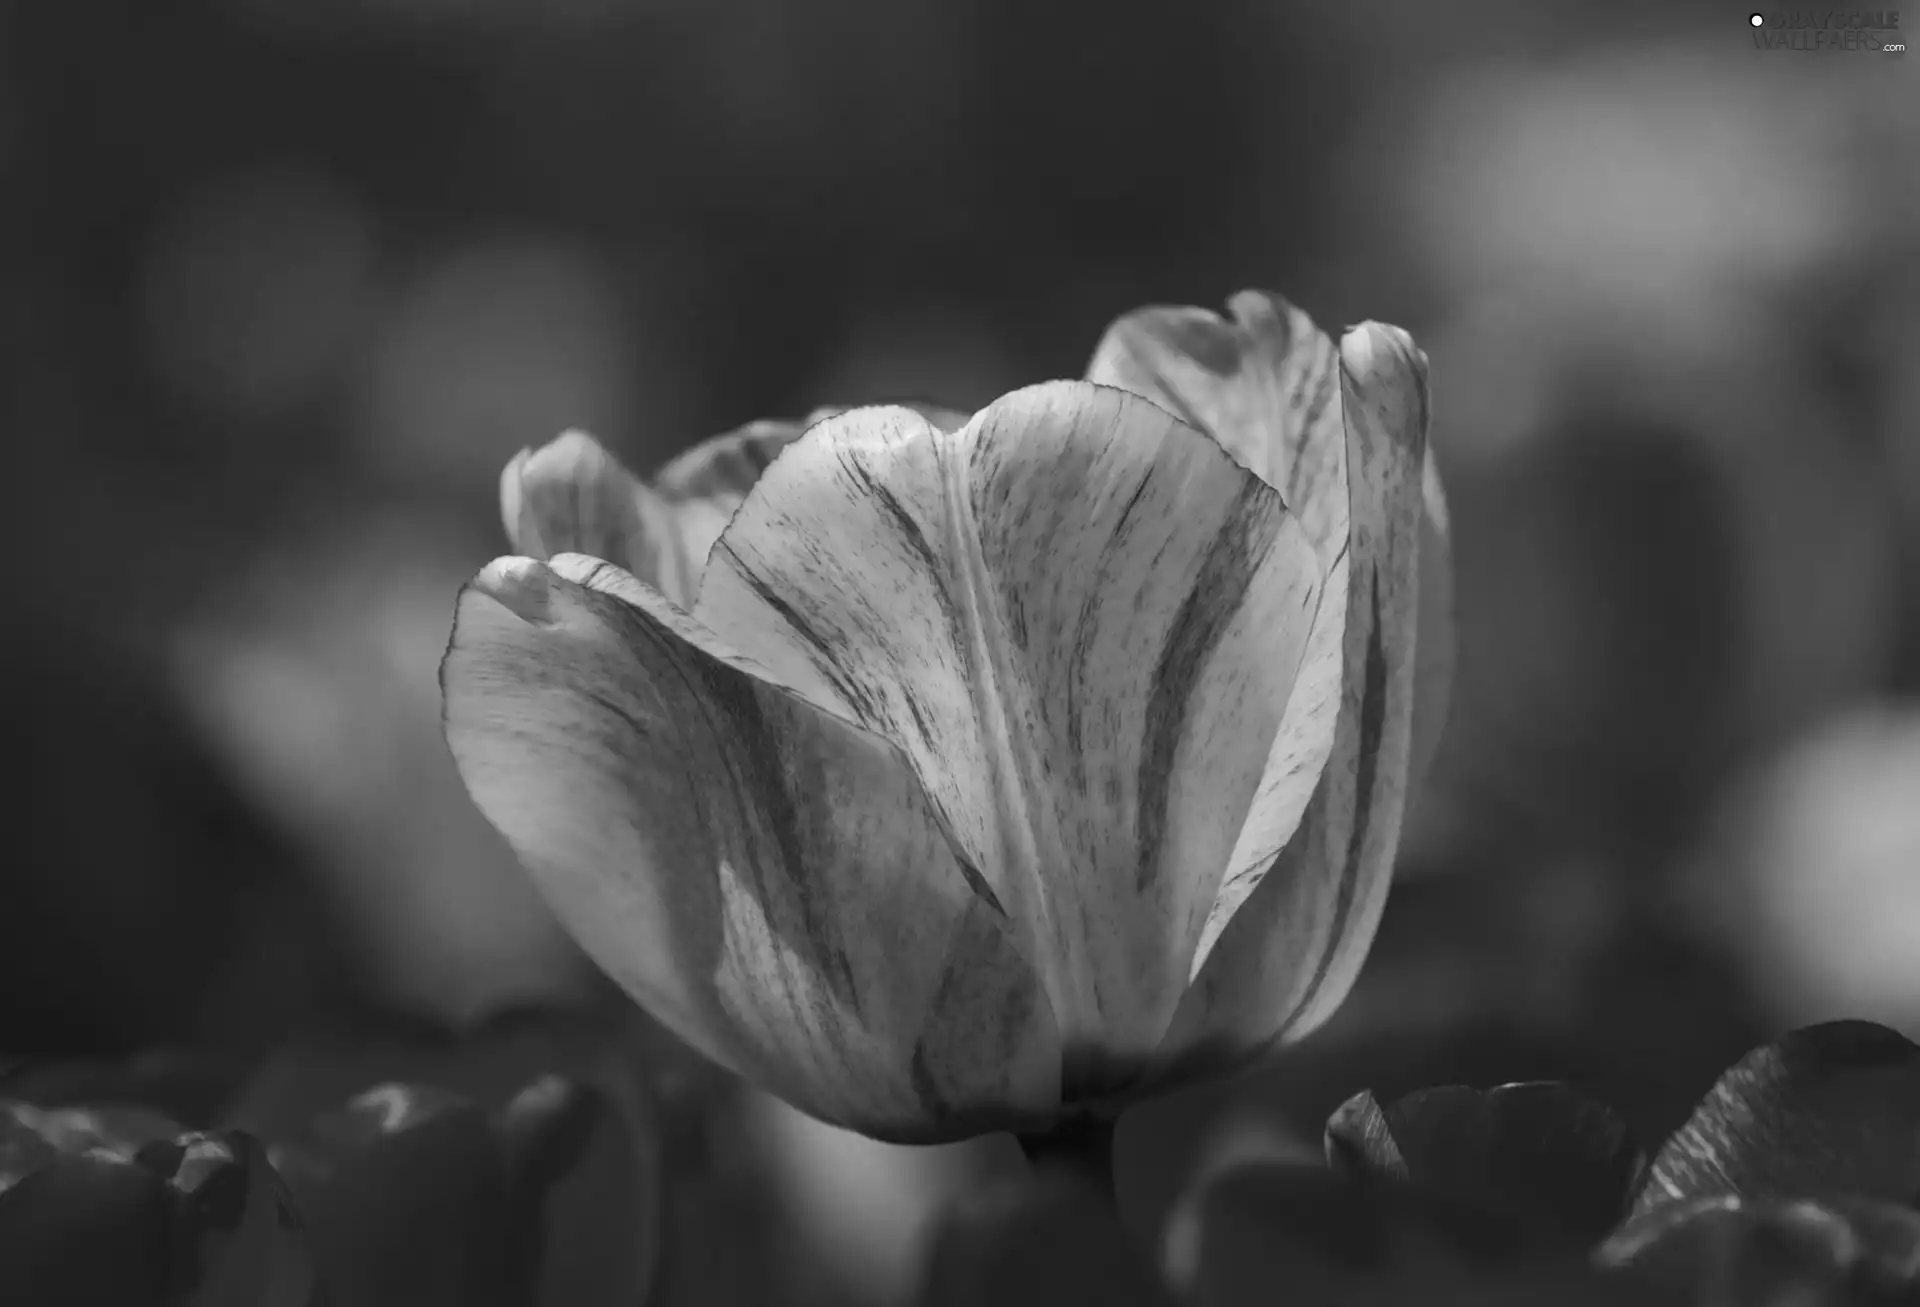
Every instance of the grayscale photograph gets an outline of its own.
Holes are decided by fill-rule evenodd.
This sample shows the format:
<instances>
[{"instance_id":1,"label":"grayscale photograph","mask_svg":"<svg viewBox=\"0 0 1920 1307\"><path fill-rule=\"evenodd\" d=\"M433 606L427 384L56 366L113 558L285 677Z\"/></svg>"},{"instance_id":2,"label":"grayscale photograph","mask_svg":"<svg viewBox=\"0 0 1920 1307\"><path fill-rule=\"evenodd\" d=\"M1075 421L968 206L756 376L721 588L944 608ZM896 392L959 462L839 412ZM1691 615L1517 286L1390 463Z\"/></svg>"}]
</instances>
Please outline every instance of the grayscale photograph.
<instances>
[{"instance_id":1,"label":"grayscale photograph","mask_svg":"<svg viewBox=\"0 0 1920 1307\"><path fill-rule=\"evenodd\" d=\"M5 710L25 748L24 837L0 863L0 1307L1920 1307L1920 76L1917 10L1403 0L0 0L0 415L16 467Z\"/></svg>"}]
</instances>

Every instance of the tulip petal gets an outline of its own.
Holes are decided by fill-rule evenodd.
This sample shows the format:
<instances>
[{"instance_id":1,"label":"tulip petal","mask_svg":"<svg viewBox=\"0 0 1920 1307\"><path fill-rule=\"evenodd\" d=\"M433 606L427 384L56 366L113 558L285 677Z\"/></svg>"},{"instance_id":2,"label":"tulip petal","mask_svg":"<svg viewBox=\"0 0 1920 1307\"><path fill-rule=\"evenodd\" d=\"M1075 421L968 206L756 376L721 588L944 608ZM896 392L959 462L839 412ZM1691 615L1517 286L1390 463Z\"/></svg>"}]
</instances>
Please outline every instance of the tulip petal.
<instances>
[{"instance_id":1,"label":"tulip petal","mask_svg":"<svg viewBox=\"0 0 1920 1307\"><path fill-rule=\"evenodd\" d=\"M1311 547L1270 486L1234 463L1215 442L1135 395L1067 381L1028 388L999 400L953 433L902 407L855 410L817 425L768 470L714 550L697 609L701 620L811 699L891 740L906 754L987 900L1005 908L1041 973L1066 1052L1069 1096L1118 1084L1151 1055L1187 985L1190 960L1291 693L1320 589Z\"/></svg>"},{"instance_id":2,"label":"tulip petal","mask_svg":"<svg viewBox=\"0 0 1920 1307\"><path fill-rule=\"evenodd\" d=\"M1244 291L1231 301L1232 323L1207 310L1188 307L1149 307L1123 317L1108 330L1089 366L1089 379L1117 383L1206 429L1241 463L1281 491L1288 505L1298 512L1327 582L1323 595L1344 596L1349 575L1345 435L1340 394L1338 351L1305 313L1276 296ZM1346 604L1324 601L1316 612L1297 686L1192 961L1191 974L1198 975L1227 924L1276 863L1278 854L1294 836L1332 750L1342 677Z\"/></svg>"},{"instance_id":3,"label":"tulip petal","mask_svg":"<svg viewBox=\"0 0 1920 1307\"><path fill-rule=\"evenodd\" d=\"M508 538L517 552L543 560L563 553L578 553L604 559L674 594L674 542L668 527L669 510L664 502L589 434L569 430L539 449L523 449L504 469L501 481L501 509Z\"/></svg>"},{"instance_id":4,"label":"tulip petal","mask_svg":"<svg viewBox=\"0 0 1920 1307\"><path fill-rule=\"evenodd\" d=\"M727 517L745 498L774 459L814 424L852 409L851 405L829 405L816 408L800 421L759 420L701 442L669 461L654 478L655 488L674 501L697 499L732 500ZM966 424L969 414L935 405L906 404L943 430L955 431Z\"/></svg>"},{"instance_id":5,"label":"tulip petal","mask_svg":"<svg viewBox=\"0 0 1920 1307\"><path fill-rule=\"evenodd\" d=\"M1213 434L1237 459L1276 486L1300 518L1330 577L1345 551L1348 537L1347 441L1338 381L1339 351L1304 311L1271 292L1243 291L1228 301L1231 321L1198 307L1153 306L1125 315L1110 327L1090 362L1087 379L1140 393ZM1423 468L1424 510L1420 554L1412 779L1416 785L1426 774L1446 719L1454 667L1453 588L1448 511L1439 473L1429 453ZM1264 795L1254 813L1268 815L1269 836L1250 843L1272 848L1291 831L1299 811ZM1338 626L1345 614L1327 615Z\"/></svg>"},{"instance_id":6,"label":"tulip petal","mask_svg":"<svg viewBox=\"0 0 1920 1307\"><path fill-rule=\"evenodd\" d=\"M682 591L669 594L690 609L712 548L767 466L815 423L849 410L847 406L822 406L800 421L760 420L704 441L681 454L660 470L653 484L673 504L679 554L685 568ZM970 415L934 405L908 405L945 430L959 430Z\"/></svg>"},{"instance_id":7,"label":"tulip petal","mask_svg":"<svg viewBox=\"0 0 1920 1307\"><path fill-rule=\"evenodd\" d=\"M1034 977L992 911L973 895L922 791L894 748L792 695L654 591L613 566L574 554L544 564L521 558L496 559L462 594L442 675L448 742L469 789L587 952L647 1009L696 1048L823 1119L887 1139L935 1139L1030 1120L1057 1104L1060 1054Z\"/></svg>"},{"instance_id":8,"label":"tulip petal","mask_svg":"<svg viewBox=\"0 0 1920 1307\"><path fill-rule=\"evenodd\" d=\"M736 508L773 461L810 426L833 410L820 410L801 421L767 420L754 421L691 446L665 464L653 478L656 489L673 500L719 498L731 500Z\"/></svg>"},{"instance_id":9,"label":"tulip petal","mask_svg":"<svg viewBox=\"0 0 1920 1307\"><path fill-rule=\"evenodd\" d=\"M1123 316L1110 327L1089 365L1087 379L1141 394L1214 436L1239 461L1282 492L1328 573L1347 546L1348 518L1338 350L1306 313L1275 294L1244 290L1229 301L1232 323L1198 307L1151 306Z\"/></svg>"},{"instance_id":10,"label":"tulip petal","mask_svg":"<svg viewBox=\"0 0 1920 1307\"><path fill-rule=\"evenodd\" d=\"M654 487L672 506L677 560L681 570L670 596L687 608L692 609L711 549L763 471L821 415L816 413L803 422L761 420L700 442L668 462L654 477Z\"/></svg>"},{"instance_id":11,"label":"tulip petal","mask_svg":"<svg viewBox=\"0 0 1920 1307\"><path fill-rule=\"evenodd\" d=\"M1329 588L1347 596L1341 706L1332 756L1297 831L1270 870L1225 926L1198 974L1163 1048L1164 1064L1200 1069L1218 1060L1238 1061L1276 1040L1298 1038L1325 1019L1349 989L1379 921L1405 806L1411 750L1414 650L1428 411L1425 359L1402 330L1377 324L1362 324L1340 342L1340 368L1350 539L1346 562L1351 578L1334 578Z\"/></svg>"}]
</instances>

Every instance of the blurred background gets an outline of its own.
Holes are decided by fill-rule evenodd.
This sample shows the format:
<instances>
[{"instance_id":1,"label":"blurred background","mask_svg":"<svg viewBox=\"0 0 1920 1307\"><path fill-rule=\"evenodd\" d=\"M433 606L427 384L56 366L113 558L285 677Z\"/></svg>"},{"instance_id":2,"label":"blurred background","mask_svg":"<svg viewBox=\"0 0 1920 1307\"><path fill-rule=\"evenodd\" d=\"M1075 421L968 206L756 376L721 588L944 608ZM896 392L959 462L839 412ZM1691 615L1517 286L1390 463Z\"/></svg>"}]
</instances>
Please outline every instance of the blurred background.
<instances>
[{"instance_id":1,"label":"blurred background","mask_svg":"<svg viewBox=\"0 0 1920 1307\"><path fill-rule=\"evenodd\" d=\"M1244 1127L1316 1138L1325 1112L1357 1089L1565 1076L1613 1101L1657 1138L1735 1055L1774 1030L1846 1013L1920 1032L1920 82L1912 54L1761 52L1733 6L1481 1L1445 6L972 0L73 0L3 9L9 443L16 466L5 711L27 743L26 844L0 868L0 1052L94 1058L164 1043L255 1050L320 1019L471 1023L506 1007L601 1000L597 985L467 800L439 739L436 670L458 585L502 548L496 476L515 450L583 426L643 473L705 435L824 403L914 397L969 408L1031 381L1078 374L1110 319L1149 301L1218 305L1242 286L1283 290L1330 328L1369 317L1406 325L1432 357L1436 449L1452 500L1461 664L1447 744L1405 837L1400 878L1360 989L1332 1025L1271 1071L1140 1109L1121 1128L1122 1201L1151 1225L1209 1150ZM1018 1157L1005 1141L923 1152L859 1143L747 1095L732 1110L776 1201L786 1300L886 1303L916 1274L918 1232L946 1195Z\"/></svg>"}]
</instances>

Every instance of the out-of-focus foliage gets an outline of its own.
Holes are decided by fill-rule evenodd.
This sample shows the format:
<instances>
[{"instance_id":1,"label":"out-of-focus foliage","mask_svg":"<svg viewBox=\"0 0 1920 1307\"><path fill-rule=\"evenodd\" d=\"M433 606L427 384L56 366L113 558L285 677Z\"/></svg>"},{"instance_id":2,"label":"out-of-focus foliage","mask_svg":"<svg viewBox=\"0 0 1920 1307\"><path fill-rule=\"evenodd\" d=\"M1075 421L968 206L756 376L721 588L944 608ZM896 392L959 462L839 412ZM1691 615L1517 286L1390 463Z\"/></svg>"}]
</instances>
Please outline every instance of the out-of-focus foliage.
<instances>
[{"instance_id":1,"label":"out-of-focus foliage","mask_svg":"<svg viewBox=\"0 0 1920 1307\"><path fill-rule=\"evenodd\" d=\"M1194 1178L1167 1228L1159 1272L1133 1272L1106 1300L1175 1288L1184 1302L1225 1307L1285 1298L1340 1307L1397 1307L1422 1303L1672 1303L1705 1307L1796 1303L1894 1305L1920 1292L1920 1166L1920 1046L1872 1022L1842 1021L1795 1031L1742 1057L1644 1167L1641 1141L1610 1107L1549 1081L1475 1089L1440 1085L1382 1103L1363 1091L1326 1121L1324 1157L1275 1129L1237 1134ZM929 1266L1024 1267L991 1289L957 1270L930 1279L924 1303L1042 1303L1053 1258L1098 1227L1099 1201L1041 1177L947 1221ZM1092 1282L1092 1256L1079 1252L1080 1284ZM1124 1258L1106 1262L1107 1274L1122 1274Z\"/></svg>"},{"instance_id":2,"label":"out-of-focus foliage","mask_svg":"<svg viewBox=\"0 0 1920 1307\"><path fill-rule=\"evenodd\" d=\"M322 1284L330 1304L558 1305L766 1301L768 1265L733 1253L734 1244L767 1247L769 1167L740 1145L742 1095L621 1004L612 1009L511 1013L462 1034L372 1019L297 1036L249 1064L170 1055L94 1065L33 1060L0 1073L0 1278L19 1301L72 1303L171 1302L181 1292L197 1307L283 1302L258 1285ZM205 1165L182 1181L178 1149L213 1149L220 1165L258 1171L249 1184L285 1209L280 1221L231 1233L239 1209L194 1207ZM144 1238L152 1245L130 1265L127 1298L98 1297L99 1258ZM213 1256L194 1250L201 1217L240 1243ZM253 1280L207 1280L225 1263L239 1265Z\"/></svg>"},{"instance_id":3,"label":"out-of-focus foliage","mask_svg":"<svg viewBox=\"0 0 1920 1307\"><path fill-rule=\"evenodd\" d=\"M1757 51L1742 13L1710 5L1474 4L1348 9L1231 0L1195 6L996 0L584 0L488 3L68 0L0 14L0 147L16 221L2 229L16 482L5 714L29 756L24 839L0 870L0 1057L31 1058L41 1105L97 1103L74 1071L56 1095L47 1065L98 1060L182 1129L218 1129L235 1085L295 1030L338 1029L357 1048L398 1019L463 1029L503 1007L604 997L463 795L439 740L434 671L458 582L502 548L494 479L515 450L584 426L644 473L696 440L754 418L885 396L969 407L1026 381L1079 374L1103 324L1144 302L1214 303L1243 285L1281 286L1329 325L1371 317L1406 325L1432 356L1435 450L1449 483L1461 646L1452 725L1407 838L1381 936L1349 1006L1284 1064L1131 1112L1118 1133L1120 1215L1149 1249L1233 1125L1308 1140L1359 1089L1384 1107L1423 1086L1558 1079L1613 1107L1646 1145L1668 1136L1741 1052L1790 1025L1855 1014L1920 1032L1914 703L1920 684L1920 123L1911 55ZM662 1279L688 1302L905 1302L950 1199L1020 1171L1007 1140L920 1154L851 1140L727 1092L668 1047L648 1043L674 1185ZM1842 1218L1708 1197L1655 1241L1686 1261L1811 1247ZM287 1131L381 1083L441 1084L418 1065L368 1065L318 1080ZM486 1122L536 1074L585 1075L546 1053L490 1082L444 1084ZM171 1174L117 1162L109 1183L151 1206ZM153 1045L193 1044L194 1060L121 1060Z\"/></svg>"},{"instance_id":4,"label":"out-of-focus foliage","mask_svg":"<svg viewBox=\"0 0 1920 1307\"><path fill-rule=\"evenodd\" d=\"M1224 1307L1284 1300L1349 1307L1452 1303L1690 1304L1699 1307L1801 1303L1844 1307L1911 1302L1920 1288L1920 1154L1920 1046L1870 1022L1836 1022L1795 1031L1728 1068L1687 1123L1657 1148L1648 1167L1633 1129L1607 1106L1554 1083L1431 1087L1383 1103L1362 1091L1325 1123L1323 1156L1276 1131L1242 1133L1213 1157L1182 1196L1154 1271L1092 1256L1105 1204L1045 1173L953 1215L939 1233L922 1302L996 1304L1070 1300L1075 1289L1100 1284L1093 1301L1151 1301L1171 1287L1185 1303Z\"/></svg>"}]
</instances>

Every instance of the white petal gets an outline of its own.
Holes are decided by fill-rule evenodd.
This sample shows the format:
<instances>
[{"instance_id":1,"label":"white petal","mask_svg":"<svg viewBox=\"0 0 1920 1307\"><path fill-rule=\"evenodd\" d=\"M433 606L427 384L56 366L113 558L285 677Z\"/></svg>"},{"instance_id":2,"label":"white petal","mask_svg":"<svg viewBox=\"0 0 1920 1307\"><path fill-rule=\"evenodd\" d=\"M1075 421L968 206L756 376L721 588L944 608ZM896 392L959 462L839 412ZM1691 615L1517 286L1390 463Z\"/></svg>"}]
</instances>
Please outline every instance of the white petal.
<instances>
[{"instance_id":1,"label":"white petal","mask_svg":"<svg viewBox=\"0 0 1920 1307\"><path fill-rule=\"evenodd\" d=\"M1372 939L1385 898L1405 804L1411 747L1414 641L1428 413L1425 359L1402 330L1378 324L1362 324L1340 342L1351 530L1342 705L1332 757L1297 834L1227 925L1184 1002L1164 1053L1170 1062L1185 1058L1189 1070L1215 1060L1234 1061L1276 1041L1296 1040L1322 1022L1346 994Z\"/></svg>"},{"instance_id":2,"label":"white petal","mask_svg":"<svg viewBox=\"0 0 1920 1307\"><path fill-rule=\"evenodd\" d=\"M1186 985L1194 948L1289 698L1319 593L1313 552L1275 493L1203 435L1135 396L1083 383L1052 383L1008 395L950 434L905 408L855 410L817 425L768 470L713 552L697 611L702 621L812 698L900 745L988 895L1007 909L1041 970L1069 1060L1069 1094L1124 1080L1158 1042Z\"/></svg>"},{"instance_id":3,"label":"white petal","mask_svg":"<svg viewBox=\"0 0 1920 1307\"><path fill-rule=\"evenodd\" d=\"M1241 462L1283 492L1329 574L1347 541L1346 454L1340 403L1338 350L1305 312L1271 292L1243 291L1230 300L1231 323L1208 310L1192 307L1153 306L1123 316L1109 328L1088 368L1087 379L1140 393L1214 436Z\"/></svg>"},{"instance_id":4,"label":"white petal","mask_svg":"<svg viewBox=\"0 0 1920 1307\"><path fill-rule=\"evenodd\" d=\"M616 568L576 554L544 564L516 557L495 561L463 592L442 676L448 742L474 799L515 849L547 900L590 955L641 1004L697 1048L823 1119L883 1138L930 1140L1042 1119L1058 1101L1060 1056L1043 996L1002 921L972 893L923 793L893 747L780 689L661 596Z\"/></svg>"},{"instance_id":5,"label":"white petal","mask_svg":"<svg viewBox=\"0 0 1920 1307\"><path fill-rule=\"evenodd\" d=\"M1109 327L1089 366L1089 379L1122 385L1209 431L1241 463L1281 491L1313 544L1327 583L1310 634L1296 687L1192 961L1192 973L1198 974L1227 924L1272 868L1281 849L1294 837L1331 753L1343 674L1343 642L1347 619L1349 512L1338 350L1305 313L1278 296L1248 290L1230 301L1231 323L1208 310L1186 307L1150 307L1128 314Z\"/></svg>"},{"instance_id":6,"label":"white petal","mask_svg":"<svg viewBox=\"0 0 1920 1307\"><path fill-rule=\"evenodd\" d=\"M673 593L672 539L666 505L590 435L570 430L538 449L523 450L504 469L501 482L502 515L509 541L518 553L543 559L570 552L601 558Z\"/></svg>"},{"instance_id":7,"label":"white petal","mask_svg":"<svg viewBox=\"0 0 1920 1307\"><path fill-rule=\"evenodd\" d=\"M1109 328L1089 367L1089 379L1120 384L1205 427L1244 463L1279 488L1299 515L1329 575L1328 593L1345 594L1352 573L1347 556L1349 538L1348 433L1341 393L1339 352L1304 312L1275 294L1246 290L1229 301L1231 321L1200 308L1152 307L1126 315ZM1341 685L1346 605L1326 604L1315 625L1298 691L1195 960L1198 969L1223 928L1296 830L1331 737L1320 707ZM1437 468L1429 455L1422 466L1424 506L1420 542L1411 784L1425 777L1446 718L1454 661L1452 577L1446 504Z\"/></svg>"},{"instance_id":8,"label":"white petal","mask_svg":"<svg viewBox=\"0 0 1920 1307\"><path fill-rule=\"evenodd\" d=\"M849 410L847 406L826 406L814 410L803 421L760 420L699 443L665 465L655 477L654 486L673 506L680 585L674 596L690 609L712 548L768 465L815 423ZM970 415L932 405L907 405L944 430L958 430Z\"/></svg>"},{"instance_id":9,"label":"white petal","mask_svg":"<svg viewBox=\"0 0 1920 1307\"><path fill-rule=\"evenodd\" d=\"M774 420L758 421L701 442L669 461L654 477L654 487L673 506L678 592L675 596L685 607L693 608L712 547L767 466L806 429L804 424Z\"/></svg>"}]
</instances>

